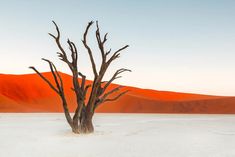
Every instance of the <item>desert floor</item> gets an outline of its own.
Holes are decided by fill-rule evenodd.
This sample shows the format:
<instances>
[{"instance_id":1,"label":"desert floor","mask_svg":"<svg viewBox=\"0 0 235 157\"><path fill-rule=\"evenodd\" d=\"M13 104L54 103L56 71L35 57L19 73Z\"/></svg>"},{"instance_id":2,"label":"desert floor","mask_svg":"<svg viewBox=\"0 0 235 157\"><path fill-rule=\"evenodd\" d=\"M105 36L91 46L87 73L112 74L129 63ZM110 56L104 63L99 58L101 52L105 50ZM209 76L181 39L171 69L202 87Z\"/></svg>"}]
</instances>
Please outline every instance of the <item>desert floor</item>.
<instances>
[{"instance_id":1,"label":"desert floor","mask_svg":"<svg viewBox=\"0 0 235 157\"><path fill-rule=\"evenodd\" d=\"M65 121L64 115L60 113L0 113L0 157L235 157L235 115L179 115L157 114L96 114L94 118L95 133L88 135L76 135L72 133Z\"/></svg>"}]
</instances>

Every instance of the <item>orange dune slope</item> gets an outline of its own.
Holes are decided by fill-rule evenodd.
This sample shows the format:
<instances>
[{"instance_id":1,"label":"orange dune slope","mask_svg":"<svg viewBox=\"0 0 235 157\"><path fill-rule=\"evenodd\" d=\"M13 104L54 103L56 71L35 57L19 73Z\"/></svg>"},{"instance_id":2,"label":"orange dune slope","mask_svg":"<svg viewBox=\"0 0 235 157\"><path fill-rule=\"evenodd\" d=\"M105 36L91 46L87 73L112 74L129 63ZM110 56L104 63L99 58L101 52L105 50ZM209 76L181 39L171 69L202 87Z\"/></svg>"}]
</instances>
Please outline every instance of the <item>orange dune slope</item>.
<instances>
[{"instance_id":1,"label":"orange dune slope","mask_svg":"<svg viewBox=\"0 0 235 157\"><path fill-rule=\"evenodd\" d=\"M211 113L224 114L228 113L230 114L235 113L235 97L210 96L206 95L171 92L136 88L128 86L124 88L131 91L115 102L109 102L105 103L98 108L96 112L105 112L138 113ZM0 74L0 112L62 112L62 106L59 98L53 90L36 74L14 75L4 74ZM72 76L63 73L60 73L63 79L66 96L71 112L75 110L76 106L74 93L71 89L72 85ZM42 74L52 81L53 81L51 73L47 72ZM114 83L110 88L117 86ZM91 84L91 81L87 82Z\"/></svg>"}]
</instances>

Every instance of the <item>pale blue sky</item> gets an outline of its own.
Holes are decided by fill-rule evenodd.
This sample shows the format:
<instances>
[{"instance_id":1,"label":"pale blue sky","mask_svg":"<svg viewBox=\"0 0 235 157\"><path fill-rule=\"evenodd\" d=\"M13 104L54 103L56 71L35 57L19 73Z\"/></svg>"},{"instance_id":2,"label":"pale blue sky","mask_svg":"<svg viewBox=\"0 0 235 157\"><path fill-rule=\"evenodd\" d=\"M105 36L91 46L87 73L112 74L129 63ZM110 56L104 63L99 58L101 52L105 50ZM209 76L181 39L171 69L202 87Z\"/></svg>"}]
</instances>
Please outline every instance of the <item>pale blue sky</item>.
<instances>
[{"instance_id":1,"label":"pale blue sky","mask_svg":"<svg viewBox=\"0 0 235 157\"><path fill-rule=\"evenodd\" d=\"M78 44L80 52L80 66L83 73L87 73L88 78L92 78L91 67L86 52L82 46L81 42L82 34L88 21L93 20L99 20L102 32L109 32L109 39L107 47L114 50L126 44L130 45L129 49L123 53L122 58L111 67L109 75L115 69L123 66L131 68L134 72L125 74L117 83L152 89L222 95L235 95L235 0L166 0L162 1L154 0L128 0L111 1L109 0L39 0L20 0L0 0L0 73L12 73L16 74L29 73L33 73L27 67L34 64L40 71L48 71L48 66L39 59L45 57L54 61L60 70L69 74L67 67L57 60L56 55L57 48L52 39L48 36L47 32L54 32L54 28L50 20L55 20L60 26L64 41L64 44L68 36ZM97 60L99 53L95 44L94 28L90 34L89 41L94 51Z\"/></svg>"}]
</instances>

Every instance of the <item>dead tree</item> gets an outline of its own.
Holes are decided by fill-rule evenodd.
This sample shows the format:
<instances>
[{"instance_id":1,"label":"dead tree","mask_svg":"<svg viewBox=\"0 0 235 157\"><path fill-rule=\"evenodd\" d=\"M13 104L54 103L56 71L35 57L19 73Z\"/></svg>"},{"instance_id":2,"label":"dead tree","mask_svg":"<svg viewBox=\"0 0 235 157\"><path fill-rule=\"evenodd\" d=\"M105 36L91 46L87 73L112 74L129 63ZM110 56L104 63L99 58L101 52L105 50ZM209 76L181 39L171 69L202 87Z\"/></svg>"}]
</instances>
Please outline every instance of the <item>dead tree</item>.
<instances>
[{"instance_id":1,"label":"dead tree","mask_svg":"<svg viewBox=\"0 0 235 157\"><path fill-rule=\"evenodd\" d=\"M92 133L94 130L92 119L96 109L103 103L110 101L115 101L123 95L129 91L119 91L123 87L121 86L116 87L108 91L107 89L113 81L121 77L120 74L127 71L131 71L128 69L122 68L116 71L111 78L107 81L103 81L104 76L111 63L120 57L120 53L125 49L128 48L128 45L122 47L114 52L111 52L111 49L107 51L105 48L105 44L107 40L107 33L102 37L100 33L98 22L96 20L96 38L100 53L102 57L102 61L98 70L93 56L93 52L87 42L87 35L89 30L93 23L93 21L89 22L86 28L84 33L82 42L87 51L91 63L94 76L93 84L89 85L86 82L86 76L78 70L78 50L76 46L73 42L68 39L67 42L71 56L71 59L68 58L68 53L63 47L60 40L61 36L59 28L53 20L54 26L55 24L57 34L56 35L49 33L50 36L54 39L57 46L58 46L59 52L57 52L59 59L66 63L72 73L73 90L76 96L76 100L77 106L73 116L71 116L68 106L65 94L63 85L63 81L60 75L57 70L56 66L50 60L46 59L41 59L48 63L55 82L54 83L50 82L47 78L34 67L29 67L32 69L49 85L52 90L58 94L61 100L65 116L68 123L72 129L73 132L78 134L87 133ZM117 92L119 92L114 96L111 95ZM79 77L81 80L79 83ZM90 91L88 96L88 90ZM88 100L85 99L88 97Z\"/></svg>"}]
</instances>

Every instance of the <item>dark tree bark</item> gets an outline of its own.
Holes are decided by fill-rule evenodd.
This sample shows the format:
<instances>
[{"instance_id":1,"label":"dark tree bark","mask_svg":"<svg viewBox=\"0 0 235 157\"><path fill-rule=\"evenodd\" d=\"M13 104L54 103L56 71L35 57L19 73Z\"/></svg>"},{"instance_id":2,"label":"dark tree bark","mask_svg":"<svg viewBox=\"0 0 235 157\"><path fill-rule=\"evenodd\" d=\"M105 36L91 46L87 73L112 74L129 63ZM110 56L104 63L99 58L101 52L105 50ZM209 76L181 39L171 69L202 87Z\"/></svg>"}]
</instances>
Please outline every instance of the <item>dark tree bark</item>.
<instances>
[{"instance_id":1,"label":"dark tree bark","mask_svg":"<svg viewBox=\"0 0 235 157\"><path fill-rule=\"evenodd\" d=\"M105 43L107 40L107 33L102 37L100 33L98 22L96 20L96 33L95 33L98 46L102 57L102 61L98 72L93 55L93 52L89 46L87 42L87 35L91 26L93 25L93 21L89 22L86 28L84 33L82 42L88 53L94 75L94 79L92 85L87 85L86 80L86 76L79 71L78 70L78 53L76 45L68 39L67 42L71 55L71 62L68 58L68 54L62 46L60 41L60 37L61 37L59 28L53 20L54 26L55 24L57 35L49 34L54 40L59 49L59 52L57 52L59 59L63 61L70 69L72 74L73 90L76 96L76 100L77 106L72 117L68 108L67 100L66 99L63 85L63 81L54 64L49 60L43 58L42 60L46 61L49 65L52 74L55 82L54 84L52 83L46 78L34 67L29 67L32 69L48 84L51 89L57 93L61 100L65 116L67 121L71 128L74 133L82 134L83 133L93 133L94 129L92 121L93 116L96 109L98 107L102 104L109 101L115 101L123 95L129 91L119 91L123 86L119 86L109 91L107 90L110 85L115 80L121 77L120 74L127 71L131 71L128 69L122 68L116 71L111 78L107 81L103 81L103 78L108 68L112 62L119 58L122 51L129 47L128 45L122 47L116 51L111 54L111 49L108 51L105 50ZM113 97L112 98L112 94L118 92L120 92ZM88 92L88 90L90 90L90 94L88 98ZM81 82L78 81L78 78L81 78ZM87 96L88 100L86 101Z\"/></svg>"}]
</instances>

